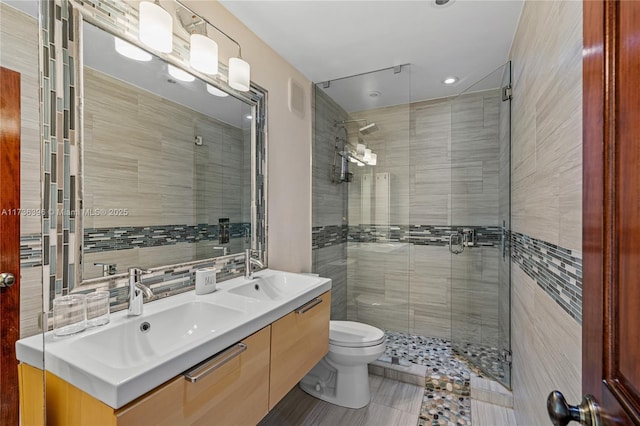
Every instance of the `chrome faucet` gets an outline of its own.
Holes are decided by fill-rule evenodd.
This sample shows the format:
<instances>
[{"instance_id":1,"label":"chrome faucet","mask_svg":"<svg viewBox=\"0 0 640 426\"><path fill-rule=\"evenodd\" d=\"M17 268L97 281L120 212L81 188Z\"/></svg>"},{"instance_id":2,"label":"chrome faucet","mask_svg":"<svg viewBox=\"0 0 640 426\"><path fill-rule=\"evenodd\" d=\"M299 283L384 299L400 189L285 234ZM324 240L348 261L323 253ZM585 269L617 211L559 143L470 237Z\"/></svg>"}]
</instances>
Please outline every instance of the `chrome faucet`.
<instances>
[{"instance_id":1,"label":"chrome faucet","mask_svg":"<svg viewBox=\"0 0 640 426\"><path fill-rule=\"evenodd\" d=\"M245 278L249 279L253 279L253 267L254 265L260 268L264 268L265 266L261 261L252 257L253 252L260 253L256 250L252 249L246 249L245 254Z\"/></svg>"},{"instance_id":2,"label":"chrome faucet","mask_svg":"<svg viewBox=\"0 0 640 426\"><path fill-rule=\"evenodd\" d=\"M128 316L140 316L143 312L143 300L145 296L149 299L153 298L153 293L150 288L141 283L142 274L150 273L150 271L134 267L128 269L129 275L129 295Z\"/></svg>"}]
</instances>

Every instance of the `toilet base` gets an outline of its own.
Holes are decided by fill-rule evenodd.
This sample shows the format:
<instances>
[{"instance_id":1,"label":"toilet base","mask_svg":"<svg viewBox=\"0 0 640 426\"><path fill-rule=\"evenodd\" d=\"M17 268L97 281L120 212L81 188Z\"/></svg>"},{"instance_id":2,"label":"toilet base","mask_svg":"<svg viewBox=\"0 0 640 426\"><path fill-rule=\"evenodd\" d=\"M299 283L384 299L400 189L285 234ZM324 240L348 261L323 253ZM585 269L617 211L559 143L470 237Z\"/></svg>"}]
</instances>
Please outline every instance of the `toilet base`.
<instances>
[{"instance_id":1,"label":"toilet base","mask_svg":"<svg viewBox=\"0 0 640 426\"><path fill-rule=\"evenodd\" d=\"M370 394L368 374L368 363L351 366L340 366L339 370L325 357L303 378L299 385L302 390L310 395L327 402L343 407L356 409L364 407L370 403Z\"/></svg>"}]
</instances>

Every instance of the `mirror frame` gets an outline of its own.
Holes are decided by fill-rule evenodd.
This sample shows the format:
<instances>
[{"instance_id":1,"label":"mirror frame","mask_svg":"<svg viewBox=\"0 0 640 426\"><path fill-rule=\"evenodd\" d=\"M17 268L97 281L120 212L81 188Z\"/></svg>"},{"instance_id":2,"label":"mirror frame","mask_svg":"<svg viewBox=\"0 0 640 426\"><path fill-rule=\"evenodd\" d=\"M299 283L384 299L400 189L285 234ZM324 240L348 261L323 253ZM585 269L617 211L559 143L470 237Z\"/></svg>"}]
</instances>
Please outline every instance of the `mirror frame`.
<instances>
[{"instance_id":1,"label":"mirror frame","mask_svg":"<svg viewBox=\"0 0 640 426\"><path fill-rule=\"evenodd\" d=\"M63 51L68 60L65 66L63 80L66 85L73 84L73 69L76 73L76 88L68 97L73 98L69 115L75 113L75 139L77 143L75 161L73 153L69 154L71 171L76 173L75 181L69 185L65 182L63 190L58 189L58 200L63 193L63 206L69 206L72 213L61 220L53 216L49 220L56 223L58 237L61 233L64 238L53 239L45 222L43 226L43 236L47 236L49 245L60 251L61 242L68 246L68 256L57 256L49 271L44 272L45 282L55 282L55 287L50 286L50 293L57 292L59 285L71 292L85 285L117 280L127 276L126 272L110 276L83 280L83 242L84 238L83 215L83 177L84 173L83 150L83 43L82 34L85 21L112 35L122 39L220 89L250 106L254 118L251 125L251 247L259 251L264 263L268 265L267 242L267 193L266 189L267 175L267 91L252 82L249 92L241 92L229 87L227 83L228 67L219 62L219 74L212 76L195 71L188 65L189 43L181 33L173 32L174 52L167 54L149 51L137 38L138 10L123 0L112 0L108 2L92 0L54 0L43 6L42 20L52 20L52 14L61 12L57 9L61 3L62 14L68 13L66 33L63 26ZM196 260L186 263L191 265L244 256L244 252ZM152 265L151 271L174 268L185 263L172 265ZM56 41L51 41L50 53L54 48L59 51ZM41 44L46 48L47 44L41 31ZM45 139L43 135L43 155L46 159ZM60 233L61 221L68 229ZM58 91L69 89L57 83ZM48 85L42 84L42 89L45 94ZM75 53L71 59L69 54L75 47ZM72 146L74 135L68 135ZM42 110L46 114L47 99ZM64 119L73 122L74 118L70 116ZM49 108L56 110L52 100ZM50 204L47 200L42 206L46 208ZM175 7L183 7L174 1ZM66 3L69 11L63 11ZM55 295L49 294L50 301ZM65 158L68 153L65 145ZM67 78L67 73L71 73L71 77ZM75 238L69 235L75 233Z\"/></svg>"}]
</instances>

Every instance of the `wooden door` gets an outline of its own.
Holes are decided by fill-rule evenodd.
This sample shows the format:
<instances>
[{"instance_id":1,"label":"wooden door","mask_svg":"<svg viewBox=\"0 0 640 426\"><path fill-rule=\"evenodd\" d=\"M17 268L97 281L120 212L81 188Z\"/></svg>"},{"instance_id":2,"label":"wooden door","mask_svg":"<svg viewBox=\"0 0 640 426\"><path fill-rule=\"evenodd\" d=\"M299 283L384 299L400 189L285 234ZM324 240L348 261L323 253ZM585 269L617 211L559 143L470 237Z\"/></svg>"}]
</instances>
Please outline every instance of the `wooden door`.
<instances>
[{"instance_id":1,"label":"wooden door","mask_svg":"<svg viewBox=\"0 0 640 426\"><path fill-rule=\"evenodd\" d=\"M20 206L20 145L21 127L20 104L20 73L0 67L0 273L11 273L16 279L11 287L0 287L0 414L1 424L9 426L18 424L18 378L17 361L15 353L15 342L19 337L20 287L19 283L20 271L20 215L18 214Z\"/></svg>"},{"instance_id":2,"label":"wooden door","mask_svg":"<svg viewBox=\"0 0 640 426\"><path fill-rule=\"evenodd\" d=\"M640 424L640 1L619 1L585 0L584 7L583 104L584 108L583 137L584 142L583 195L583 261L584 265L583 342L583 393L592 395L600 408L600 417L603 424Z\"/></svg>"}]
</instances>

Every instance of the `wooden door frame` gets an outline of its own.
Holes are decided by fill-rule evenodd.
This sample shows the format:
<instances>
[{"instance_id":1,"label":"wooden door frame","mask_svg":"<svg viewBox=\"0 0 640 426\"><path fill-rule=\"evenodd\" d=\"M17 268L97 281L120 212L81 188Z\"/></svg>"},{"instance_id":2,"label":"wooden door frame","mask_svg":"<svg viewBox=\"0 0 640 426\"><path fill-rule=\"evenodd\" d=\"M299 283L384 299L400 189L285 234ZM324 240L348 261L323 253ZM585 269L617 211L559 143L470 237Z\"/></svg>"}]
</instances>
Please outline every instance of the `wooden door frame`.
<instances>
[{"instance_id":1,"label":"wooden door frame","mask_svg":"<svg viewBox=\"0 0 640 426\"><path fill-rule=\"evenodd\" d=\"M616 167L619 91L618 36L619 2L609 0L584 0L583 5L584 48L583 53L583 284L582 385L583 393L593 395L598 403L603 406L602 419L606 424L640 424L640 414L625 395L625 387L618 379L616 360L617 338L616 332L618 288L616 269L617 261L616 234L617 172Z\"/></svg>"},{"instance_id":2,"label":"wooden door frame","mask_svg":"<svg viewBox=\"0 0 640 426\"><path fill-rule=\"evenodd\" d=\"M0 210L0 272L9 272L15 276L15 285L0 289L0 416L3 425L18 425L19 417L18 364L15 351L15 342L20 338L20 217L18 213L20 206L20 140L21 136L20 93L20 73L0 67L0 133L0 188L2 200L2 209L7 209L3 215Z\"/></svg>"}]
</instances>

